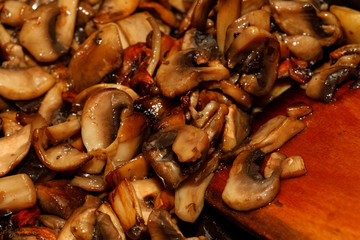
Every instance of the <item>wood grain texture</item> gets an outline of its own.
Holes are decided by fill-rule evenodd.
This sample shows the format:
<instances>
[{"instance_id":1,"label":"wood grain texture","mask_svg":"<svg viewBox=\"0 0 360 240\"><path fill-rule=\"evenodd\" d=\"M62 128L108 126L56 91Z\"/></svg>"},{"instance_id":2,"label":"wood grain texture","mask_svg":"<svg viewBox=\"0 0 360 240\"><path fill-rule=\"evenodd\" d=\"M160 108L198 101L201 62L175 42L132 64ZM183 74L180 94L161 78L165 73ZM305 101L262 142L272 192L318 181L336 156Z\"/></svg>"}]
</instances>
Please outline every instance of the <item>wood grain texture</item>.
<instances>
[{"instance_id":1,"label":"wood grain texture","mask_svg":"<svg viewBox=\"0 0 360 240\"><path fill-rule=\"evenodd\" d=\"M332 103L324 104L308 99L300 89L292 89L271 104L269 108L255 119L254 129L270 118L279 114L285 114L286 107L296 102L301 101L313 106L313 114L303 119L307 126L305 130L282 147L279 151L289 156L294 155L301 155L304 159L308 174L297 178L282 180L280 192L271 204L260 209L246 212L238 212L230 209L222 202L221 195L226 183L230 167L218 172L215 176L207 192L206 200L209 204L240 225L251 232L268 239L360 239L360 132L360 90L350 90L347 83L338 90Z\"/></svg>"}]
</instances>

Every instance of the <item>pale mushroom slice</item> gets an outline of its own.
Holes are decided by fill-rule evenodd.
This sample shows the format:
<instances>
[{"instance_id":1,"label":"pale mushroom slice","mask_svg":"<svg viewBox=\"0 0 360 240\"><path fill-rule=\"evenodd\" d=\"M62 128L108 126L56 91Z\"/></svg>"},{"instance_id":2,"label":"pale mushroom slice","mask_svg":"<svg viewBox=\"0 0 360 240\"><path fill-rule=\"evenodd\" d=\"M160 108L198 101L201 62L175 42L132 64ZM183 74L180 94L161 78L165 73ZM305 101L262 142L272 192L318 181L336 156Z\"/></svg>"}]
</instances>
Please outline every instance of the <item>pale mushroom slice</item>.
<instances>
[{"instance_id":1,"label":"pale mushroom slice","mask_svg":"<svg viewBox=\"0 0 360 240\"><path fill-rule=\"evenodd\" d=\"M66 52L70 49L71 44L72 44L76 21L77 15L77 11L79 4L80 0L58 0L57 3L58 6L61 10L58 17L57 18L55 27L56 37L57 42L61 44L64 49L63 51Z\"/></svg>"},{"instance_id":2,"label":"pale mushroom slice","mask_svg":"<svg viewBox=\"0 0 360 240\"><path fill-rule=\"evenodd\" d=\"M181 186L176 189L175 194L175 213L181 220L192 223L196 221L200 214L204 206L204 202L205 192L213 177L215 173L212 173L203 179L195 183L189 179L185 180L181 185Z\"/></svg>"},{"instance_id":3,"label":"pale mushroom slice","mask_svg":"<svg viewBox=\"0 0 360 240\"><path fill-rule=\"evenodd\" d=\"M143 153L146 160L149 161L156 173L161 179L166 187L166 188L173 189L177 188L181 182L191 174L199 169L204 158L206 157L209 146L209 142L207 134L202 130L191 125L178 125L176 126L172 126L162 130L155 134L151 135L143 145Z\"/></svg>"},{"instance_id":4,"label":"pale mushroom slice","mask_svg":"<svg viewBox=\"0 0 360 240\"><path fill-rule=\"evenodd\" d=\"M265 153L269 153L281 147L284 143L288 141L293 137L306 128L306 124L303 122L294 118L288 117L282 115L278 115L267 122L258 129L250 138L251 139L249 145L252 147L259 149Z\"/></svg>"},{"instance_id":5,"label":"pale mushroom slice","mask_svg":"<svg viewBox=\"0 0 360 240\"><path fill-rule=\"evenodd\" d=\"M62 94L68 89L66 81L60 80L53 85L53 87L47 91L43 99L39 108L38 113L44 118L48 125L53 123L57 121L57 117L59 109L64 105L64 102Z\"/></svg>"},{"instance_id":6,"label":"pale mushroom slice","mask_svg":"<svg viewBox=\"0 0 360 240\"><path fill-rule=\"evenodd\" d=\"M14 100L28 100L36 98L40 96L50 89L55 83L55 79L52 75L47 72L42 68L38 66L27 68L8 69L0 68L0 95L7 99Z\"/></svg>"},{"instance_id":7,"label":"pale mushroom slice","mask_svg":"<svg viewBox=\"0 0 360 240\"><path fill-rule=\"evenodd\" d=\"M5 175L16 166L16 165L20 163L22 159L26 156L30 148L31 144L31 124L28 124L16 132L11 135L0 138L0 177Z\"/></svg>"},{"instance_id":8,"label":"pale mushroom slice","mask_svg":"<svg viewBox=\"0 0 360 240\"><path fill-rule=\"evenodd\" d=\"M218 81L228 78L230 74L228 69L223 66L218 60L210 60L209 52L203 49L189 49L185 50L179 51L172 55L161 64L157 72L155 79L158 86L161 92L164 96L173 98L178 95L180 95L197 86L200 82L214 80Z\"/></svg>"},{"instance_id":9,"label":"pale mushroom slice","mask_svg":"<svg viewBox=\"0 0 360 240\"><path fill-rule=\"evenodd\" d=\"M242 88L249 93L259 96L265 95L269 93L275 82L277 75L277 70L280 58L280 45L277 39L267 31L263 29L253 26L251 26L244 29L233 41L225 54L226 59L229 67L238 71L241 76L239 83Z\"/></svg>"},{"instance_id":10,"label":"pale mushroom slice","mask_svg":"<svg viewBox=\"0 0 360 240\"><path fill-rule=\"evenodd\" d=\"M49 3L40 6L28 16L27 20L23 25L19 34L19 38L20 44L26 48L37 61L42 62L50 62L54 61L59 58L59 56L65 52L65 48L61 45L51 33L50 29L52 29L55 27L56 19L60 13L60 9L57 5L53 3Z\"/></svg>"},{"instance_id":11,"label":"pale mushroom slice","mask_svg":"<svg viewBox=\"0 0 360 240\"><path fill-rule=\"evenodd\" d=\"M182 220L188 222L195 222L201 213L204 205L205 194L208 186L213 177L215 172L219 165L219 161L221 153L219 150L215 150L212 154L207 157L202 166L198 171L194 173L187 179L175 190L174 205L174 210L176 215Z\"/></svg>"},{"instance_id":12,"label":"pale mushroom slice","mask_svg":"<svg viewBox=\"0 0 360 240\"><path fill-rule=\"evenodd\" d=\"M0 186L2 198L0 202L0 216L7 215L14 212L34 206L36 203L36 192L35 187L30 177L26 174L17 174L0 178Z\"/></svg>"},{"instance_id":13,"label":"pale mushroom slice","mask_svg":"<svg viewBox=\"0 0 360 240\"><path fill-rule=\"evenodd\" d=\"M266 179L259 173L259 166L255 163L259 158L264 156L263 152L259 150L245 150L238 155L234 161L230 171L229 176L222 194L222 198L227 205L233 209L240 211L246 211L262 207L271 202L277 195L280 189L280 169L274 171L272 175Z\"/></svg>"},{"instance_id":14,"label":"pale mushroom slice","mask_svg":"<svg viewBox=\"0 0 360 240\"><path fill-rule=\"evenodd\" d=\"M116 89L109 88L107 89L103 89L94 93L86 100L81 117L81 133L84 144L88 152L89 151L107 148L114 140L122 118L124 118L128 115L133 112L133 100L126 92Z\"/></svg>"},{"instance_id":15,"label":"pale mushroom slice","mask_svg":"<svg viewBox=\"0 0 360 240\"><path fill-rule=\"evenodd\" d=\"M323 58L323 50L321 45L319 41L315 38L311 36L303 35L295 35L293 36L288 36L284 37L284 42L288 48L292 55L298 59L306 61L312 64L316 63L317 62L321 59Z\"/></svg>"},{"instance_id":16,"label":"pale mushroom slice","mask_svg":"<svg viewBox=\"0 0 360 240\"><path fill-rule=\"evenodd\" d=\"M12 135L22 129L23 127L20 123L19 125L19 120L18 118L19 114L18 112L10 111L6 111L8 112L4 112L0 113L1 123L1 129L3 132L4 137ZM22 125L26 125L28 123L26 123Z\"/></svg>"},{"instance_id":17,"label":"pale mushroom slice","mask_svg":"<svg viewBox=\"0 0 360 240\"><path fill-rule=\"evenodd\" d=\"M78 93L91 86L100 82L104 76L122 65L122 46L120 36L119 28L115 23L110 23L90 35L81 45L73 55L68 66L70 90Z\"/></svg>"},{"instance_id":18,"label":"pale mushroom slice","mask_svg":"<svg viewBox=\"0 0 360 240\"><path fill-rule=\"evenodd\" d=\"M80 151L67 143L62 143L54 146L50 146L48 138L46 134L46 127L34 130L32 142L35 149L37 155L43 164L52 170L61 171L73 170L78 168L86 162L90 160L93 156L87 153Z\"/></svg>"},{"instance_id":19,"label":"pale mushroom slice","mask_svg":"<svg viewBox=\"0 0 360 240\"><path fill-rule=\"evenodd\" d=\"M121 19L131 15L136 9L138 6L140 2L139 0L134 0L130 1L126 0L121 0L117 1L113 0L106 0L104 1L103 1L98 11L94 20L97 23L105 23L114 22Z\"/></svg>"},{"instance_id":20,"label":"pale mushroom slice","mask_svg":"<svg viewBox=\"0 0 360 240\"><path fill-rule=\"evenodd\" d=\"M225 44L225 40L227 35L226 33L228 28L236 19L240 17L241 12L242 0L226 0L221 2L219 8L216 19L216 30L217 40L220 52L224 52Z\"/></svg>"},{"instance_id":21,"label":"pale mushroom slice","mask_svg":"<svg viewBox=\"0 0 360 240\"><path fill-rule=\"evenodd\" d=\"M75 115L70 115L66 121L62 123L50 126L46 128L46 134L51 144L57 144L63 142L64 142L74 135L81 132L80 131L81 126L80 123L80 119Z\"/></svg>"},{"instance_id":22,"label":"pale mushroom slice","mask_svg":"<svg viewBox=\"0 0 360 240\"><path fill-rule=\"evenodd\" d=\"M357 10L346 7L345 6L331 5L330 8L330 12L334 14L339 20L345 36L345 39L348 44L353 43L360 44L360 34L359 34L357 29L359 29L360 27L360 12Z\"/></svg>"},{"instance_id":23,"label":"pale mushroom slice","mask_svg":"<svg viewBox=\"0 0 360 240\"><path fill-rule=\"evenodd\" d=\"M229 112L226 116L226 120L222 134L221 143L221 149L223 152L227 152L231 150L240 145L243 141L250 133L251 128L250 123L250 118L249 114L236 107L233 103L229 108Z\"/></svg>"}]
</instances>

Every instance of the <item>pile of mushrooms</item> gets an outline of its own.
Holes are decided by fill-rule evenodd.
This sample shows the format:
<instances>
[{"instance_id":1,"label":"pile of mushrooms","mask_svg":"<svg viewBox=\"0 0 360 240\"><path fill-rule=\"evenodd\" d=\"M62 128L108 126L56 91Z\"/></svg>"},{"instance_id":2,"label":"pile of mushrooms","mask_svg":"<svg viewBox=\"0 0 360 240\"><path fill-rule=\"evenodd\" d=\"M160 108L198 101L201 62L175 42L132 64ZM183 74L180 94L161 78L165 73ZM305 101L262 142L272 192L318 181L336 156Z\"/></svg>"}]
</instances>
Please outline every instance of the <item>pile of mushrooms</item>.
<instances>
[{"instance_id":1,"label":"pile of mushrooms","mask_svg":"<svg viewBox=\"0 0 360 240\"><path fill-rule=\"evenodd\" d=\"M232 168L221 199L234 210L247 211L265 206L273 200L279 191L281 179L303 175L306 171L302 156L287 156L281 153L280 147L306 128L303 118L312 112L311 106L300 103L288 107L287 114L274 117L254 132L252 122L257 112L293 85L301 86L309 97L327 103L332 101L337 87L346 80L354 80L353 88L360 87L360 37L349 36L348 17L360 26L360 21L356 14L342 14L343 8L331 8L321 0L218 0L132 0L42 0L7 0L0 3L0 125L3 133L0 139L0 234L11 239L173 239L208 239L204 236L192 237L184 236L176 221L195 222L203 209L205 193L216 171L227 166ZM328 62L322 62L331 49Z\"/></svg>"}]
</instances>

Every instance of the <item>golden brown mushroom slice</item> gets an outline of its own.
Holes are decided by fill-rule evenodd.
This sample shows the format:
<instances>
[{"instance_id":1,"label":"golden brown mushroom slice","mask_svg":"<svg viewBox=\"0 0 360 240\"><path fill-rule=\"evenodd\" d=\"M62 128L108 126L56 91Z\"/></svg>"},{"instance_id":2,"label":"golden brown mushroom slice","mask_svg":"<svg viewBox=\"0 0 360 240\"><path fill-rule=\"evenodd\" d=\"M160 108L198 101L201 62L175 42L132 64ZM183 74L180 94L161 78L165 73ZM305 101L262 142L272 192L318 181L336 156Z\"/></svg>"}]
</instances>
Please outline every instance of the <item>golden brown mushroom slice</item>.
<instances>
[{"instance_id":1,"label":"golden brown mushroom slice","mask_svg":"<svg viewBox=\"0 0 360 240\"><path fill-rule=\"evenodd\" d=\"M24 2L12 1L4 1L3 6L0 13L0 21L1 23L15 27L16 26L20 26L24 23L26 18L32 11L31 6Z\"/></svg>"},{"instance_id":2,"label":"golden brown mushroom slice","mask_svg":"<svg viewBox=\"0 0 360 240\"><path fill-rule=\"evenodd\" d=\"M257 149L261 149L265 153L269 153L281 147L284 143L288 141L293 137L306 128L305 123L301 121L294 118L288 117L282 115L278 115L267 122L258 129L250 138L251 140L249 145Z\"/></svg>"},{"instance_id":3,"label":"golden brown mushroom slice","mask_svg":"<svg viewBox=\"0 0 360 240\"><path fill-rule=\"evenodd\" d=\"M28 18L23 25L19 34L19 38L20 44L26 48L37 61L42 62L50 62L54 61L59 58L60 55L64 53L66 49L58 41L57 43L56 37L52 35L50 30L55 28L56 19L60 13L60 9L55 3L50 3L39 6L36 10L29 14Z\"/></svg>"},{"instance_id":4,"label":"golden brown mushroom slice","mask_svg":"<svg viewBox=\"0 0 360 240\"><path fill-rule=\"evenodd\" d=\"M44 127L39 129L35 129L33 136L33 145L35 149L37 155L43 164L52 170L61 171L73 170L78 168L86 162L90 160L93 156L87 153L80 151L67 143L62 143L54 146L50 146L48 138L46 134L46 127Z\"/></svg>"},{"instance_id":5,"label":"golden brown mushroom slice","mask_svg":"<svg viewBox=\"0 0 360 240\"><path fill-rule=\"evenodd\" d=\"M31 144L31 124L28 124L21 129L11 135L0 138L0 177L5 175L11 170L18 164L20 163L22 159L26 156L30 148Z\"/></svg>"},{"instance_id":6,"label":"golden brown mushroom slice","mask_svg":"<svg viewBox=\"0 0 360 240\"><path fill-rule=\"evenodd\" d=\"M52 75L47 72L42 68L38 66L27 68L18 68L8 69L0 68L0 95L8 99L13 100L28 100L36 98L40 96L50 89L55 83L55 79Z\"/></svg>"},{"instance_id":7,"label":"golden brown mushroom slice","mask_svg":"<svg viewBox=\"0 0 360 240\"><path fill-rule=\"evenodd\" d=\"M116 21L131 15L136 9L138 6L140 2L139 0L117 0L119 1L113 0L107 0L103 1L100 7L94 20L96 23L100 23L102 24Z\"/></svg>"},{"instance_id":8,"label":"golden brown mushroom slice","mask_svg":"<svg viewBox=\"0 0 360 240\"><path fill-rule=\"evenodd\" d=\"M70 75L69 78L70 90L78 93L91 86L100 82L104 76L122 65L122 44L121 44L119 28L115 23L111 23L91 34L81 45L73 56L69 64L68 70Z\"/></svg>"},{"instance_id":9,"label":"golden brown mushroom slice","mask_svg":"<svg viewBox=\"0 0 360 240\"><path fill-rule=\"evenodd\" d=\"M222 198L227 205L233 209L240 211L246 211L262 207L271 202L279 192L280 188L280 169L274 172L270 177L265 179L259 172L259 167L255 162L260 158L264 156L263 152L259 150L245 150L238 155L232 165L226 185L222 194Z\"/></svg>"},{"instance_id":10,"label":"golden brown mushroom slice","mask_svg":"<svg viewBox=\"0 0 360 240\"><path fill-rule=\"evenodd\" d=\"M162 94L167 97L173 97L180 95L197 86L200 82L205 81L215 80L217 81L228 78L230 74L228 69L223 66L218 60L210 60L209 52L203 49L189 49L185 50L179 51L172 55L164 62L160 66L157 72L155 80Z\"/></svg>"}]
</instances>

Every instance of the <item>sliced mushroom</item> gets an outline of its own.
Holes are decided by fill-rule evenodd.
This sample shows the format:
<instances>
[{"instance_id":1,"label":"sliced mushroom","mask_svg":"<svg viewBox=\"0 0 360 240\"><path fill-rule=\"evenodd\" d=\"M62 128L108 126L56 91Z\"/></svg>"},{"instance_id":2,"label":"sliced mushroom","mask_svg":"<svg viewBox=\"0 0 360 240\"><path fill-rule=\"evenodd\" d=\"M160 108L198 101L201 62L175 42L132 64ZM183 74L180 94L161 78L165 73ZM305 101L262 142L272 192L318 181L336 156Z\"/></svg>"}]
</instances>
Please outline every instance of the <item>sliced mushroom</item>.
<instances>
[{"instance_id":1,"label":"sliced mushroom","mask_svg":"<svg viewBox=\"0 0 360 240\"><path fill-rule=\"evenodd\" d=\"M262 8L264 5L268 4L268 1L266 0L243 0L242 3L241 16L242 16L253 11L255 11Z\"/></svg>"},{"instance_id":2,"label":"sliced mushroom","mask_svg":"<svg viewBox=\"0 0 360 240\"><path fill-rule=\"evenodd\" d=\"M80 119L79 119L74 115L69 115L72 116L68 118L65 122L55 125L50 126L46 128L46 134L49 139L50 144L57 144L61 142L63 142L70 138L72 136L80 132Z\"/></svg>"},{"instance_id":3,"label":"sliced mushroom","mask_svg":"<svg viewBox=\"0 0 360 240\"><path fill-rule=\"evenodd\" d=\"M255 26L270 32L270 17L271 17L270 13L264 10L256 10L248 13L233 21L231 25L229 25L226 31L226 36L224 50L227 51L229 47L237 35L238 35L246 28L250 26Z\"/></svg>"},{"instance_id":4,"label":"sliced mushroom","mask_svg":"<svg viewBox=\"0 0 360 240\"><path fill-rule=\"evenodd\" d=\"M105 23L114 22L130 15L135 11L138 6L140 1L138 0L134 0L130 1L124 0L117 1L113 0L106 0L104 1L103 1L97 14L94 20L97 23Z\"/></svg>"},{"instance_id":5,"label":"sliced mushroom","mask_svg":"<svg viewBox=\"0 0 360 240\"><path fill-rule=\"evenodd\" d=\"M103 176L99 175L84 174L81 176L74 176L70 183L73 186L81 188L89 192L102 192L106 190L107 188L106 182L104 180Z\"/></svg>"},{"instance_id":6,"label":"sliced mushroom","mask_svg":"<svg viewBox=\"0 0 360 240\"><path fill-rule=\"evenodd\" d=\"M91 86L100 82L104 76L122 65L122 46L120 38L119 29L116 24L111 23L93 33L83 42L70 61L68 69L69 73L69 78L70 89L75 92L78 93L86 88Z\"/></svg>"},{"instance_id":7,"label":"sliced mushroom","mask_svg":"<svg viewBox=\"0 0 360 240\"><path fill-rule=\"evenodd\" d=\"M169 212L166 211L162 209L158 209L152 211L149 218L148 229L151 239L157 240L176 239L183 240L187 239L198 240L203 240L207 239L207 237L199 236L201 237L186 238L181 232L179 228L174 222Z\"/></svg>"},{"instance_id":8,"label":"sliced mushroom","mask_svg":"<svg viewBox=\"0 0 360 240\"><path fill-rule=\"evenodd\" d=\"M340 28L340 24L334 15L329 12L322 11L318 11L313 5L306 1L289 1L275 0L271 2L271 7L275 21L283 31L290 35L309 35L319 40L322 46L329 46L337 42L342 40L342 31Z\"/></svg>"},{"instance_id":9,"label":"sliced mushroom","mask_svg":"<svg viewBox=\"0 0 360 240\"><path fill-rule=\"evenodd\" d=\"M176 28L178 27L180 23L173 11L172 11L161 4L156 2L141 2L139 5L139 9L152 11L156 12L160 19L170 26Z\"/></svg>"},{"instance_id":10,"label":"sliced mushroom","mask_svg":"<svg viewBox=\"0 0 360 240\"><path fill-rule=\"evenodd\" d=\"M257 96L265 95L270 91L276 79L278 66L280 58L279 43L276 38L267 31L254 26L251 26L243 30L243 32L235 38L226 53L227 62L229 67L237 69L241 75L240 86L246 91Z\"/></svg>"},{"instance_id":11,"label":"sliced mushroom","mask_svg":"<svg viewBox=\"0 0 360 240\"><path fill-rule=\"evenodd\" d=\"M360 12L357 10L346 7L345 6L331 5L330 8L330 12L334 14L339 20L346 39L347 44L354 43L360 44L360 36L357 30L358 29L360 28Z\"/></svg>"},{"instance_id":12,"label":"sliced mushroom","mask_svg":"<svg viewBox=\"0 0 360 240\"><path fill-rule=\"evenodd\" d=\"M52 229L56 230L60 230L65 224L66 220L57 216L53 215L41 214L43 215L39 215L37 218L41 223L43 225Z\"/></svg>"},{"instance_id":13,"label":"sliced mushroom","mask_svg":"<svg viewBox=\"0 0 360 240\"><path fill-rule=\"evenodd\" d=\"M225 44L226 33L229 26L231 24L238 18L240 17L241 12L242 0L223 0L225 1L221 1L217 15L216 20L216 26L217 44L218 42L220 52L224 52Z\"/></svg>"},{"instance_id":14,"label":"sliced mushroom","mask_svg":"<svg viewBox=\"0 0 360 240\"><path fill-rule=\"evenodd\" d=\"M208 135L202 130L190 125L177 125L164 129L153 135L143 144L143 153L146 160L149 161L156 173L164 183L167 188L174 189L186 178L192 173L196 171L200 166L203 159L206 155L209 147Z\"/></svg>"},{"instance_id":15,"label":"sliced mushroom","mask_svg":"<svg viewBox=\"0 0 360 240\"><path fill-rule=\"evenodd\" d=\"M240 145L245 138L250 134L251 127L250 126L250 116L245 112L238 108L233 104L228 108L230 112L226 115L226 119L222 136L221 145L221 149L223 152L227 152L231 150Z\"/></svg>"},{"instance_id":16,"label":"sliced mushroom","mask_svg":"<svg viewBox=\"0 0 360 240\"><path fill-rule=\"evenodd\" d=\"M69 49L73 40L74 31L76 22L77 14L77 9L80 1L78 0L60 0L56 2L59 8L60 8L60 12L58 17L57 18L55 29L56 35L56 40L61 44L64 49L63 51L67 52Z\"/></svg>"},{"instance_id":17,"label":"sliced mushroom","mask_svg":"<svg viewBox=\"0 0 360 240\"><path fill-rule=\"evenodd\" d=\"M210 81L201 83L201 87L204 88L209 89L220 90L226 95L230 97L240 106L246 110L250 108L252 104L253 101L251 96L241 88L238 87L233 83L228 80L222 80L220 81Z\"/></svg>"},{"instance_id":18,"label":"sliced mushroom","mask_svg":"<svg viewBox=\"0 0 360 240\"><path fill-rule=\"evenodd\" d=\"M58 112L64 104L64 101L62 95L67 89L67 86L65 81L59 81L45 94L44 99L43 99L39 108L38 113L46 120L47 124L50 124L56 122L56 118L58 114Z\"/></svg>"},{"instance_id":19,"label":"sliced mushroom","mask_svg":"<svg viewBox=\"0 0 360 240\"><path fill-rule=\"evenodd\" d=\"M105 149L114 141L120 122L121 118L125 118L125 116L130 114L133 110L132 99L127 93L118 89L110 89L103 89L98 91L93 94L86 100L81 117L81 133L84 144L87 150L90 151L98 149Z\"/></svg>"},{"instance_id":20,"label":"sliced mushroom","mask_svg":"<svg viewBox=\"0 0 360 240\"><path fill-rule=\"evenodd\" d=\"M123 239L113 224L111 219L109 215L100 212L96 212L96 217L94 233L92 237L96 239L108 239L121 240Z\"/></svg>"},{"instance_id":21,"label":"sliced mushroom","mask_svg":"<svg viewBox=\"0 0 360 240\"><path fill-rule=\"evenodd\" d=\"M265 179L259 172L259 166L255 163L259 157L263 157L263 152L256 150L248 150L240 153L234 161L230 171L229 176L222 194L222 198L227 205L233 209L240 211L246 211L262 207L272 201L278 193L280 189L280 169L274 172L270 177Z\"/></svg>"},{"instance_id":22,"label":"sliced mushroom","mask_svg":"<svg viewBox=\"0 0 360 240\"><path fill-rule=\"evenodd\" d=\"M123 91L130 95L133 100L134 100L140 97L139 96L134 90L129 87L123 85L110 83L100 83L87 88L82 91L78 94L76 96L73 100L72 103L72 108L74 111L78 111L82 110L87 99L94 93L99 90L104 89L110 88L122 90Z\"/></svg>"},{"instance_id":23,"label":"sliced mushroom","mask_svg":"<svg viewBox=\"0 0 360 240\"><path fill-rule=\"evenodd\" d=\"M313 112L313 108L305 103L303 102L298 102L291 105L292 106L287 107L286 112L287 112L287 116L294 118L298 118L298 119L310 114Z\"/></svg>"},{"instance_id":24,"label":"sliced mushroom","mask_svg":"<svg viewBox=\"0 0 360 240\"><path fill-rule=\"evenodd\" d=\"M32 11L31 7L26 3L25 2L11 1L5 1L3 4L0 15L0 22L11 26L20 26L24 23L26 18Z\"/></svg>"},{"instance_id":25,"label":"sliced mushroom","mask_svg":"<svg viewBox=\"0 0 360 240\"><path fill-rule=\"evenodd\" d=\"M123 121L122 121L118 130L117 137L112 144L105 149L108 158L107 164L105 170L105 176L111 171L115 168L127 162L137 155L139 152L144 139L149 135L148 122L147 118L143 114L139 113L135 113L125 118Z\"/></svg>"},{"instance_id":26,"label":"sliced mushroom","mask_svg":"<svg viewBox=\"0 0 360 240\"><path fill-rule=\"evenodd\" d=\"M56 171L64 171L76 169L86 162L90 160L93 156L87 153L78 150L67 143L62 143L58 145L54 146L49 146L49 140L46 134L46 127L39 129L35 129L32 141L37 155L43 164L49 168Z\"/></svg>"},{"instance_id":27,"label":"sliced mushroom","mask_svg":"<svg viewBox=\"0 0 360 240\"><path fill-rule=\"evenodd\" d=\"M143 156L142 154L141 154L136 157L118 166L113 170L106 175L106 181L109 185L110 187L114 187L118 185L121 181L125 179L125 178L131 181L143 179L148 176L149 171L150 169L150 165Z\"/></svg>"},{"instance_id":28,"label":"sliced mushroom","mask_svg":"<svg viewBox=\"0 0 360 240\"><path fill-rule=\"evenodd\" d=\"M360 62L360 55L354 54L355 55L344 56L339 59L335 64L331 65L328 63L321 66L317 69L312 77L309 82L306 89L306 95L311 98L327 103L331 102L335 93L337 86L347 79L352 78L357 78L358 72L356 69Z\"/></svg>"},{"instance_id":29,"label":"sliced mushroom","mask_svg":"<svg viewBox=\"0 0 360 240\"><path fill-rule=\"evenodd\" d=\"M11 170L18 164L20 163L22 159L26 156L30 148L31 144L31 125L29 124L24 127L20 130L12 135L0 138L0 177L5 175Z\"/></svg>"},{"instance_id":30,"label":"sliced mushroom","mask_svg":"<svg viewBox=\"0 0 360 240\"><path fill-rule=\"evenodd\" d=\"M139 238L145 229L144 222L140 206L140 204L133 186L126 178L109 194L109 198L112 206L117 215L124 230L130 238Z\"/></svg>"},{"instance_id":31,"label":"sliced mushroom","mask_svg":"<svg viewBox=\"0 0 360 240\"><path fill-rule=\"evenodd\" d=\"M279 152L273 152L270 156L270 157L266 162L263 175L264 175L265 178L269 178L273 173L274 171L278 171L281 167L281 163L288 157L284 154Z\"/></svg>"},{"instance_id":32,"label":"sliced mushroom","mask_svg":"<svg viewBox=\"0 0 360 240\"><path fill-rule=\"evenodd\" d=\"M16 232L16 236L14 236L14 239L41 239L56 240L58 236L57 232L53 230L46 227L38 226L26 226L16 229L15 234Z\"/></svg>"},{"instance_id":33,"label":"sliced mushroom","mask_svg":"<svg viewBox=\"0 0 360 240\"><path fill-rule=\"evenodd\" d=\"M204 204L204 200L205 192L212 179L214 174L212 173L206 177L198 182L194 182L193 179L188 179L183 182L180 187L177 188L175 192L175 213L181 220L192 223L196 221L200 214L203 208Z\"/></svg>"},{"instance_id":34,"label":"sliced mushroom","mask_svg":"<svg viewBox=\"0 0 360 240\"><path fill-rule=\"evenodd\" d=\"M73 211L84 204L85 200L86 192L80 188L74 187L70 185L68 180L54 180L49 182L40 183L36 185L36 192L37 202L44 213L51 214L58 216L62 218L67 219L72 215Z\"/></svg>"},{"instance_id":35,"label":"sliced mushroom","mask_svg":"<svg viewBox=\"0 0 360 240\"><path fill-rule=\"evenodd\" d=\"M2 195L0 203L0 216L7 215L14 212L34 206L36 203L36 194L35 187L30 177L26 174L17 174L0 178L0 183L1 195Z\"/></svg>"},{"instance_id":36,"label":"sliced mushroom","mask_svg":"<svg viewBox=\"0 0 360 240\"><path fill-rule=\"evenodd\" d=\"M0 113L1 123L1 129L3 133L4 136L6 137L14 134L20 130L25 126L23 126L20 124L19 123L18 117L18 113L13 111L7 111L9 112L4 112ZM26 125L28 123L26 123L22 125Z\"/></svg>"},{"instance_id":37,"label":"sliced mushroom","mask_svg":"<svg viewBox=\"0 0 360 240\"><path fill-rule=\"evenodd\" d=\"M185 32L181 45L181 50L196 49L200 48L206 50L211 53L211 57L215 57L219 56L219 53L218 44L214 35L215 34L205 33L200 31L195 28L191 28Z\"/></svg>"},{"instance_id":38,"label":"sliced mushroom","mask_svg":"<svg viewBox=\"0 0 360 240\"><path fill-rule=\"evenodd\" d=\"M214 115L209 120L202 129L203 129L206 134L207 134L209 141L211 143L212 147L216 141L217 141L223 130L224 125L226 120L225 118L229 111L228 112L228 107L224 104L220 104L219 107Z\"/></svg>"},{"instance_id":39,"label":"sliced mushroom","mask_svg":"<svg viewBox=\"0 0 360 240\"><path fill-rule=\"evenodd\" d=\"M291 156L282 161L281 166L282 171L281 172L281 177L282 179L287 178L297 177L303 175L307 173L307 171L305 167L304 161L302 157L298 155L294 155L296 156Z\"/></svg>"},{"instance_id":40,"label":"sliced mushroom","mask_svg":"<svg viewBox=\"0 0 360 240\"><path fill-rule=\"evenodd\" d=\"M323 52L322 47L319 41L315 38L310 36L302 35L297 35L293 36L287 36L283 39L286 45L292 54L294 56L298 59L303 60L309 62L313 64L320 60L323 56Z\"/></svg>"},{"instance_id":41,"label":"sliced mushroom","mask_svg":"<svg viewBox=\"0 0 360 240\"><path fill-rule=\"evenodd\" d=\"M28 100L33 99L40 96L50 89L55 83L55 78L40 67L39 66L22 69L6 69L0 68L0 95L8 99L13 100Z\"/></svg>"},{"instance_id":42,"label":"sliced mushroom","mask_svg":"<svg viewBox=\"0 0 360 240\"><path fill-rule=\"evenodd\" d=\"M19 34L20 44L26 48L37 61L42 62L50 62L54 61L59 58L60 55L64 53L66 49L60 44L52 34L50 30L55 27L56 19L60 13L60 9L55 3L51 3L42 5L29 15L27 19L23 25ZM39 39L42 41L39 44Z\"/></svg>"},{"instance_id":43,"label":"sliced mushroom","mask_svg":"<svg viewBox=\"0 0 360 240\"><path fill-rule=\"evenodd\" d=\"M188 49L173 54L164 62L160 66L157 72L155 80L162 94L167 97L173 97L182 94L198 85L201 81L218 80L227 79L229 76L229 72L219 61L215 60L209 62L209 52L202 49Z\"/></svg>"},{"instance_id":44,"label":"sliced mushroom","mask_svg":"<svg viewBox=\"0 0 360 240\"><path fill-rule=\"evenodd\" d=\"M161 180L156 177L145 179L140 180L136 180L132 182L135 191L138 198L142 213L145 225L149 224L148 223L148 219L150 214L153 209L154 203L153 203L156 198L164 188L163 184L162 184Z\"/></svg>"},{"instance_id":45,"label":"sliced mushroom","mask_svg":"<svg viewBox=\"0 0 360 240\"><path fill-rule=\"evenodd\" d=\"M58 236L57 240L65 240L88 239L92 239L96 217L96 210L100 204L100 199L91 195L87 195L85 201L84 205L74 210L74 211L66 222L64 226L61 230Z\"/></svg>"},{"instance_id":46,"label":"sliced mushroom","mask_svg":"<svg viewBox=\"0 0 360 240\"><path fill-rule=\"evenodd\" d=\"M171 216L168 212L162 209L158 209L152 211L149 217L148 228L149 234L150 232L151 239L157 240L174 239L181 239L181 240L185 239L185 238L176 224L172 221Z\"/></svg>"},{"instance_id":47,"label":"sliced mushroom","mask_svg":"<svg viewBox=\"0 0 360 240\"><path fill-rule=\"evenodd\" d=\"M306 128L305 123L299 120L281 115L278 115L267 122L263 125L251 136L251 140L249 145L255 147L253 148L261 149L264 153L268 153L273 151L277 149L297 134Z\"/></svg>"},{"instance_id":48,"label":"sliced mushroom","mask_svg":"<svg viewBox=\"0 0 360 240\"><path fill-rule=\"evenodd\" d=\"M194 4L195 4L195 8L194 8L191 20L191 26L205 33L207 25L207 20L210 12L216 4L218 2L214 0L196 0Z\"/></svg>"},{"instance_id":49,"label":"sliced mushroom","mask_svg":"<svg viewBox=\"0 0 360 240\"><path fill-rule=\"evenodd\" d=\"M110 217L112 225L114 226L118 233L121 237L122 240L124 240L126 239L125 234L118 217L117 218L116 214L109 203L105 201L104 201L96 211L101 213L106 214Z\"/></svg>"}]
</instances>

